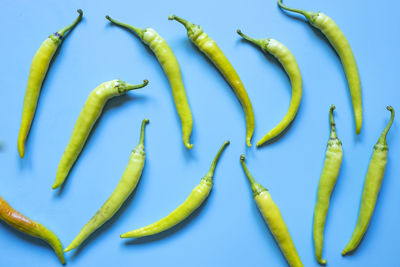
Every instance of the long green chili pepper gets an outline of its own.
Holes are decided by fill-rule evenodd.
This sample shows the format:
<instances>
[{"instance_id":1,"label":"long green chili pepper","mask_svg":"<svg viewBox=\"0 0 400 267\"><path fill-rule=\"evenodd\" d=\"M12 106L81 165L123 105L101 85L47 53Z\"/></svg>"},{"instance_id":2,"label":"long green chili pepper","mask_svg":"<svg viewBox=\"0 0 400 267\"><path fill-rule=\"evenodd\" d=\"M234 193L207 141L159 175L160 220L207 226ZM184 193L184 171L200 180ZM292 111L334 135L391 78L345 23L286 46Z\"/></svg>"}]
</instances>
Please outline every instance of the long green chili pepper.
<instances>
[{"instance_id":1,"label":"long green chili pepper","mask_svg":"<svg viewBox=\"0 0 400 267\"><path fill-rule=\"evenodd\" d=\"M374 210L377 199L381 186L385 171L387 161L388 147L386 139L387 134L393 122L395 114L393 107L389 106L387 108L391 113L391 118L374 147L372 156L369 165L365 180L365 181L357 223L352 236L349 242L342 252L342 256L351 252L357 247L365 233L367 229Z\"/></svg>"},{"instance_id":2,"label":"long green chili pepper","mask_svg":"<svg viewBox=\"0 0 400 267\"><path fill-rule=\"evenodd\" d=\"M358 70L355 58L349 43L344 34L333 20L329 17L321 12L313 12L297 9L287 7L282 4L282 0L278 0L278 5L283 9L304 15L311 25L320 30L327 38L336 51L340 58L347 78L352 100L354 114L356 127L356 133L359 134L361 130L362 122L362 103L361 84Z\"/></svg>"},{"instance_id":3,"label":"long green chili pepper","mask_svg":"<svg viewBox=\"0 0 400 267\"><path fill-rule=\"evenodd\" d=\"M336 182L340 169L343 155L342 144L337 135L335 129L335 124L333 115L334 105L332 105L329 112L331 129L330 138L328 142L325 159L318 187L317 200L314 212L313 235L316 259L321 264L326 264L327 260L322 259L323 238L325 223L330 201L331 194Z\"/></svg>"},{"instance_id":4,"label":"long green chili pepper","mask_svg":"<svg viewBox=\"0 0 400 267\"><path fill-rule=\"evenodd\" d=\"M29 235L43 240L49 244L53 249L57 255L61 263L65 265L65 261L62 244L56 235L50 230L44 226L39 223L34 221L23 215L17 211L6 201L0 196L0 220L2 220L8 224L12 227L20 231Z\"/></svg>"},{"instance_id":5,"label":"long green chili pepper","mask_svg":"<svg viewBox=\"0 0 400 267\"><path fill-rule=\"evenodd\" d=\"M44 78L48 70L51 61L57 49L61 43L66 32L75 27L80 21L83 14L82 10L77 10L79 15L74 22L51 35L44 41L36 53L32 61L25 95L23 108L21 125L18 138L18 149L20 157L23 158L25 153L25 142L31 126L35 113L39 96Z\"/></svg>"},{"instance_id":6,"label":"long green chili pepper","mask_svg":"<svg viewBox=\"0 0 400 267\"><path fill-rule=\"evenodd\" d=\"M181 18L171 14L168 19L177 21L184 25L187 30L188 37L210 60L218 69L232 88L240 102L244 111L246 120L246 142L249 147L251 146L251 139L254 132L255 122L252 105L242 82L232 65L218 46L215 41L210 38L203 30L200 26L191 23Z\"/></svg>"},{"instance_id":7,"label":"long green chili pepper","mask_svg":"<svg viewBox=\"0 0 400 267\"><path fill-rule=\"evenodd\" d=\"M302 267L303 265L299 257L287 227L283 219L279 209L272 199L269 191L259 184L255 180L249 171L245 163L245 156L241 154L240 159L241 163L247 177L251 185L253 196L260 211L263 217L286 259L288 263L291 267Z\"/></svg>"},{"instance_id":8,"label":"long green chili pepper","mask_svg":"<svg viewBox=\"0 0 400 267\"><path fill-rule=\"evenodd\" d=\"M58 188L65 180L69 172L81 151L92 128L102 111L104 106L109 99L113 97L123 95L128 91L141 88L147 85L149 81L145 80L142 84L135 85L129 84L121 80L117 79L103 83L93 90L90 94L81 112L75 125L69 142L58 166L55 182L52 187L54 189Z\"/></svg>"},{"instance_id":9,"label":"long green chili pepper","mask_svg":"<svg viewBox=\"0 0 400 267\"><path fill-rule=\"evenodd\" d=\"M190 142L190 138L193 126L193 120L181 75L179 64L173 52L167 43L154 29L150 28L141 29L128 24L117 21L107 16L106 17L109 21L119 26L129 29L135 33L145 44L149 46L154 53L162 67L169 81L171 87L176 109L180 118L182 126L183 141L185 146L190 149L194 146Z\"/></svg>"},{"instance_id":10,"label":"long green chili pepper","mask_svg":"<svg viewBox=\"0 0 400 267\"><path fill-rule=\"evenodd\" d=\"M282 133L289 125L294 119L300 105L301 100L302 96L302 79L300 71L297 63L294 57L290 51L281 43L274 39L270 38L260 39L256 39L249 37L244 34L239 30L236 32L242 37L250 42L255 44L259 46L264 52L272 54L276 58L277 58L284 68L288 75L290 79L292 86L292 96L289 108L286 114L282 120L260 140L256 143L257 147L261 146L270 140L276 137Z\"/></svg>"},{"instance_id":11,"label":"long green chili pepper","mask_svg":"<svg viewBox=\"0 0 400 267\"><path fill-rule=\"evenodd\" d=\"M168 215L162 219L154 223L136 230L130 231L120 236L122 238L135 238L147 236L156 234L166 230L174 226L179 223L185 219L199 207L208 196L212 188L213 184L213 178L215 169L218 161L222 152L229 143L229 141L226 141L219 150L213 161L209 171L201 180L200 184L196 186L188 197L184 202Z\"/></svg>"},{"instance_id":12,"label":"long green chili pepper","mask_svg":"<svg viewBox=\"0 0 400 267\"><path fill-rule=\"evenodd\" d=\"M77 236L64 251L67 252L76 248L90 235L99 228L113 216L117 212L128 197L135 188L140 178L145 163L144 134L145 126L149 121L148 119L144 119L142 123L139 143L132 152L129 161L128 165L123 174L117 186L111 195L99 210L81 230Z\"/></svg>"}]
</instances>

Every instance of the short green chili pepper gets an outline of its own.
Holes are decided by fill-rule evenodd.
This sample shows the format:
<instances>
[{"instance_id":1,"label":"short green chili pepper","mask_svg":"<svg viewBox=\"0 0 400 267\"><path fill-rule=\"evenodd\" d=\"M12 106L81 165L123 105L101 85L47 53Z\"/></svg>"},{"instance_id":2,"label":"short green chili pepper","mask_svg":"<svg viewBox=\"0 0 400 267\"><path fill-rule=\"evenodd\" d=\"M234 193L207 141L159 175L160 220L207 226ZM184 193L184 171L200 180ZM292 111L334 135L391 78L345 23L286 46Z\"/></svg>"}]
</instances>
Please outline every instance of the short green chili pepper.
<instances>
[{"instance_id":1,"label":"short green chili pepper","mask_svg":"<svg viewBox=\"0 0 400 267\"><path fill-rule=\"evenodd\" d=\"M342 252L342 256L353 251L358 245L366 232L376 204L377 199L381 186L385 171L387 161L388 147L386 139L387 134L393 122L395 114L393 107L389 106L387 108L391 113L391 118L374 147L373 153L371 158L366 176L365 181L357 223L350 241L349 242Z\"/></svg>"}]
</instances>

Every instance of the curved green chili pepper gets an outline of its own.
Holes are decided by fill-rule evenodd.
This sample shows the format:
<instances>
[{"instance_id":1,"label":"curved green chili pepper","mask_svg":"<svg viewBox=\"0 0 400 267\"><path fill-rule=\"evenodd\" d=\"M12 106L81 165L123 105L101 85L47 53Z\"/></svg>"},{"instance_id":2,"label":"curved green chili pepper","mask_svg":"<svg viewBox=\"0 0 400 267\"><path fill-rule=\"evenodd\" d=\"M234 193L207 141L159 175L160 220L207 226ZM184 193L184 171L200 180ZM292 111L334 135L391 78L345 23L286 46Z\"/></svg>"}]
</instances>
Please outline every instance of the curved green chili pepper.
<instances>
[{"instance_id":1,"label":"curved green chili pepper","mask_svg":"<svg viewBox=\"0 0 400 267\"><path fill-rule=\"evenodd\" d=\"M388 147L386 139L387 134L393 122L395 114L394 109L390 106L386 107L391 113L390 121L383 131L379 139L375 145L366 176L361 202L357 223L352 236L349 242L342 252L342 255L346 255L347 253L351 252L358 246L367 229L374 210L384 175L387 161Z\"/></svg>"},{"instance_id":2,"label":"curved green chili pepper","mask_svg":"<svg viewBox=\"0 0 400 267\"><path fill-rule=\"evenodd\" d=\"M335 124L333 116L334 105L332 105L329 112L331 129L330 138L328 142L325 159L318 187L317 200L314 212L313 235L316 259L321 264L326 264L327 260L322 259L323 238L325 223L332 191L334 188L340 169L343 155L342 144L336 134L335 128Z\"/></svg>"},{"instance_id":3,"label":"curved green chili pepper","mask_svg":"<svg viewBox=\"0 0 400 267\"><path fill-rule=\"evenodd\" d=\"M259 46L264 52L272 54L276 58L277 58L284 68L288 75L290 79L292 87L292 96L289 108L286 114L282 120L260 140L256 143L257 147L261 146L270 140L276 137L282 133L289 125L294 119L300 105L301 100L302 96L302 79L300 71L297 63L294 57L290 51L281 43L276 40L271 38L261 39L256 39L249 37L244 34L239 30L236 31L242 37L250 42Z\"/></svg>"},{"instance_id":4,"label":"curved green chili pepper","mask_svg":"<svg viewBox=\"0 0 400 267\"><path fill-rule=\"evenodd\" d=\"M136 85L128 84L121 80L118 79L103 83L93 90L90 94L81 112L75 125L69 142L62 157L58 166L55 182L51 188L55 189L62 185L81 151L92 128L102 112L104 106L109 99L113 97L123 95L128 91L141 88L147 85L149 81L145 80L142 84Z\"/></svg>"},{"instance_id":5,"label":"curved green chili pepper","mask_svg":"<svg viewBox=\"0 0 400 267\"><path fill-rule=\"evenodd\" d=\"M321 12L311 12L287 7L282 4L282 0L278 0L278 5L283 9L301 14L305 16L311 25L319 29L327 38L336 51L340 58L348 81L353 106L356 128L356 133L359 134L361 130L362 122L362 105L361 84L358 70L355 58L349 43L344 34L333 20L329 17Z\"/></svg>"},{"instance_id":6,"label":"curved green chili pepper","mask_svg":"<svg viewBox=\"0 0 400 267\"><path fill-rule=\"evenodd\" d=\"M77 10L79 15L74 22L51 35L44 41L35 55L32 61L27 86L24 101L21 125L18 138L18 149L20 157L23 158L25 153L25 142L31 126L35 113L42 84L48 70L51 61L57 49L61 43L66 32L76 26L80 21L83 14L82 10Z\"/></svg>"},{"instance_id":7,"label":"curved green chili pepper","mask_svg":"<svg viewBox=\"0 0 400 267\"><path fill-rule=\"evenodd\" d=\"M232 65L218 46L215 41L210 38L202 29L200 26L191 23L181 18L171 14L167 19L179 21L187 30L188 37L210 60L218 69L230 85L240 102L244 111L246 120L246 142L249 147L251 146L251 139L254 132L255 122L252 105L244 86Z\"/></svg>"},{"instance_id":8,"label":"curved green chili pepper","mask_svg":"<svg viewBox=\"0 0 400 267\"><path fill-rule=\"evenodd\" d=\"M147 45L149 46L156 56L163 69L167 76L171 87L176 109L180 118L182 125L183 143L189 150L194 146L190 142L190 138L193 126L193 120L181 75L179 64L169 45L167 43L154 29L150 28L141 29L128 24L117 21L107 16L106 17L109 21L117 25L131 30L136 33L139 38Z\"/></svg>"},{"instance_id":9,"label":"curved green chili pepper","mask_svg":"<svg viewBox=\"0 0 400 267\"><path fill-rule=\"evenodd\" d=\"M120 236L122 238L135 238L147 236L156 234L166 230L174 226L179 223L185 219L199 207L208 196L212 188L213 184L213 177L216 166L221 154L225 148L230 142L226 141L219 150L213 161L209 171L201 180L200 184L196 186L188 197L184 202L168 215L162 219L154 223L136 230L130 231Z\"/></svg>"},{"instance_id":10,"label":"curved green chili pepper","mask_svg":"<svg viewBox=\"0 0 400 267\"><path fill-rule=\"evenodd\" d=\"M240 159L241 163L247 177L251 185L252 192L258 208L280 248L288 263L292 267L303 267L302 263L297 252L292 239L278 207L274 202L271 197L269 191L255 181L255 180L249 171L245 163L245 156L241 154Z\"/></svg>"},{"instance_id":11,"label":"curved green chili pepper","mask_svg":"<svg viewBox=\"0 0 400 267\"><path fill-rule=\"evenodd\" d=\"M132 152L129 161L129 163L122 176L117 186L111 195L99 210L81 230L77 236L68 247L64 249L64 253L76 248L94 232L112 217L119 209L131 193L135 188L141 176L145 161L144 140L144 134L145 126L149 121L148 119L144 119L142 123L139 143Z\"/></svg>"}]
</instances>

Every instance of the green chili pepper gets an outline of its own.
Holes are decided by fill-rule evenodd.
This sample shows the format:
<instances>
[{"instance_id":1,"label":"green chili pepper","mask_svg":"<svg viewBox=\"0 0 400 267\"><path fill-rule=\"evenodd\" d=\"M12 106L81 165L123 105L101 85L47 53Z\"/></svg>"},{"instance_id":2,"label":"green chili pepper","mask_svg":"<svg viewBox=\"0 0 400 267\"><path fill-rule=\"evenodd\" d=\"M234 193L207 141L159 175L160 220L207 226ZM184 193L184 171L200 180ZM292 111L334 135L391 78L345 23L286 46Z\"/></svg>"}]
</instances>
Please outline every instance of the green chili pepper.
<instances>
[{"instance_id":1,"label":"green chili pepper","mask_svg":"<svg viewBox=\"0 0 400 267\"><path fill-rule=\"evenodd\" d=\"M25 95L23 109L21 125L18 138L18 149L20 157L23 158L25 153L25 142L31 126L35 113L42 84L48 70L51 61L57 49L61 43L66 32L76 26L80 21L83 14L82 10L77 10L79 15L74 22L51 35L44 41L35 55L32 61Z\"/></svg>"},{"instance_id":2,"label":"green chili pepper","mask_svg":"<svg viewBox=\"0 0 400 267\"><path fill-rule=\"evenodd\" d=\"M194 146L190 142L190 138L193 126L193 120L181 75L179 64L173 52L167 43L154 29L150 28L141 29L128 24L117 21L107 16L106 17L109 21L117 25L131 30L136 33L139 38L147 45L149 46L156 56L163 69L167 76L171 87L176 109L180 118L182 125L183 141L185 146L190 149Z\"/></svg>"},{"instance_id":3,"label":"green chili pepper","mask_svg":"<svg viewBox=\"0 0 400 267\"><path fill-rule=\"evenodd\" d=\"M184 25L187 30L188 37L210 60L218 69L232 88L240 102L244 111L246 120L246 142L249 147L251 146L251 139L254 132L255 122L252 105L243 84L234 68L214 40L213 40L204 32L200 26L191 23L174 15L170 15L168 19L177 21Z\"/></svg>"},{"instance_id":4,"label":"green chili pepper","mask_svg":"<svg viewBox=\"0 0 400 267\"><path fill-rule=\"evenodd\" d=\"M162 219L154 223L136 230L130 231L120 236L122 238L135 238L147 236L156 234L166 230L174 226L179 223L185 219L199 207L208 196L210 192L213 185L213 177L216 166L221 154L224 149L229 143L229 141L226 141L219 150L212 163L211 167L209 171L201 180L200 184L194 188L189 196L184 202L168 215Z\"/></svg>"},{"instance_id":5,"label":"green chili pepper","mask_svg":"<svg viewBox=\"0 0 400 267\"><path fill-rule=\"evenodd\" d=\"M326 264L327 260L322 259L323 238L324 228L330 200L331 194L334 188L340 169L343 155L342 144L336 134L333 112L336 106L332 105L329 112L331 129L330 138L327 145L326 155L318 187L317 200L314 212L313 235L316 259L321 264Z\"/></svg>"},{"instance_id":6,"label":"green chili pepper","mask_svg":"<svg viewBox=\"0 0 400 267\"><path fill-rule=\"evenodd\" d=\"M0 196L0 219L8 224L12 227L20 231L29 235L43 240L49 244L53 249L57 255L61 263L65 265L65 261L62 244L56 235L50 230L41 224L30 219L17 211L6 201Z\"/></svg>"},{"instance_id":7,"label":"green chili pepper","mask_svg":"<svg viewBox=\"0 0 400 267\"><path fill-rule=\"evenodd\" d=\"M236 30L238 34L245 39L261 47L264 52L272 54L282 64L290 79L292 86L292 96L289 108L286 114L282 120L260 140L256 143L257 147L261 146L270 140L280 135L289 125L295 117L301 102L302 94L302 79L300 71L297 63L294 57L290 51L281 43L274 39L270 38L260 39L256 39L249 37L244 34L239 30Z\"/></svg>"},{"instance_id":8,"label":"green chili pepper","mask_svg":"<svg viewBox=\"0 0 400 267\"><path fill-rule=\"evenodd\" d=\"M255 180L249 171L245 163L245 156L241 154L240 159L241 163L247 177L251 185L253 196L260 211L263 217L286 259L288 263L291 267L302 267L303 265L299 257L287 227L283 219L279 209L272 199L269 191L255 181Z\"/></svg>"},{"instance_id":9,"label":"green chili pepper","mask_svg":"<svg viewBox=\"0 0 400 267\"><path fill-rule=\"evenodd\" d=\"M81 151L92 128L102 111L104 106L109 99L113 97L123 95L128 91L141 88L147 85L149 81L145 80L142 84L136 85L128 84L121 80L117 79L103 83L93 90L89 96L81 112L75 125L69 142L58 166L55 182L51 188L55 189L62 185L66 178L69 172Z\"/></svg>"},{"instance_id":10,"label":"green chili pepper","mask_svg":"<svg viewBox=\"0 0 400 267\"><path fill-rule=\"evenodd\" d=\"M135 188L141 176L145 161L144 140L144 134L145 126L149 121L148 119L144 119L142 123L139 143L132 152L129 161L128 165L123 174L117 186L114 191L100 209L82 229L77 236L64 251L66 252L74 249L80 245L90 235L99 228L113 216L119 209L131 193Z\"/></svg>"},{"instance_id":11,"label":"green chili pepper","mask_svg":"<svg viewBox=\"0 0 400 267\"><path fill-rule=\"evenodd\" d=\"M320 30L327 38L336 51L340 58L348 81L353 106L356 128L356 133L359 134L361 130L362 122L362 105L361 84L357 66L355 58L349 43L344 34L333 20L329 17L321 12L311 12L287 7L282 4L282 0L278 0L278 5L283 9L301 14L305 16L311 25Z\"/></svg>"},{"instance_id":12,"label":"green chili pepper","mask_svg":"<svg viewBox=\"0 0 400 267\"><path fill-rule=\"evenodd\" d=\"M389 122L375 145L366 176L365 181L357 223L352 236L349 242L342 252L342 255L352 252L357 247L364 235L367 229L374 210L377 199L381 186L385 171L387 161L388 147L386 139L387 134L393 122L395 114L394 109L390 106L386 107L391 113L391 117Z\"/></svg>"}]
</instances>

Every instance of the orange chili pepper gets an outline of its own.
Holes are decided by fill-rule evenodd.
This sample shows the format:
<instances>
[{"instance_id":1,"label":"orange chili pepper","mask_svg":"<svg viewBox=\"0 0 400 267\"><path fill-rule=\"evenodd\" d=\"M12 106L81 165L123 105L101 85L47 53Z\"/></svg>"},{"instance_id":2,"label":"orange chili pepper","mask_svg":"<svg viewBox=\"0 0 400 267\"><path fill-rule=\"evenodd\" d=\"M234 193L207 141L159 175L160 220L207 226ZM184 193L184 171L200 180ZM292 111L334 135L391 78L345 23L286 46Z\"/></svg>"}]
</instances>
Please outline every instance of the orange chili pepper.
<instances>
[{"instance_id":1,"label":"orange chili pepper","mask_svg":"<svg viewBox=\"0 0 400 267\"><path fill-rule=\"evenodd\" d=\"M41 239L48 243L54 250L62 264L65 264L65 261L62 244L56 235L51 231L39 223L34 221L23 215L10 206L0 195L0 219L2 220L14 228L22 232L27 234Z\"/></svg>"}]
</instances>

